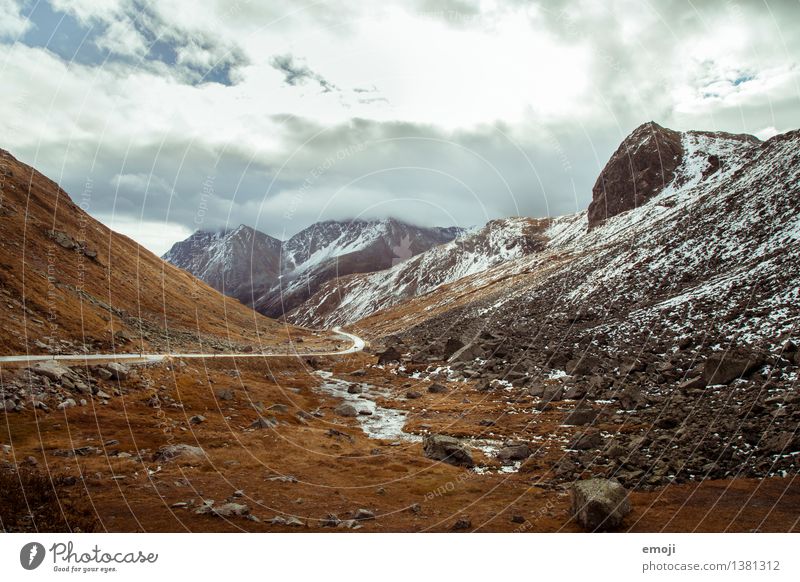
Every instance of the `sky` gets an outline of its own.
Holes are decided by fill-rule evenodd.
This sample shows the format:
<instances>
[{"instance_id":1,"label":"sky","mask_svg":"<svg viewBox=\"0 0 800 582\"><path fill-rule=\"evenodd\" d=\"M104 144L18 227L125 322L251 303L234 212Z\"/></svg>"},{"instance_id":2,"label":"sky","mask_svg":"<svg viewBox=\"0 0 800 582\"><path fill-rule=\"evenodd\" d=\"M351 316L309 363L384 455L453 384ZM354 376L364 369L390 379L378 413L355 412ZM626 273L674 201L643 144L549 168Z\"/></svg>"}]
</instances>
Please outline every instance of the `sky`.
<instances>
[{"instance_id":1,"label":"sky","mask_svg":"<svg viewBox=\"0 0 800 582\"><path fill-rule=\"evenodd\" d=\"M419 0L371 2L216 0L0 0L0 146L56 181L98 219L160 255L194 231L248 225L282 239L319 220L393 217L423 226L473 226L501 216L554 216L580 211L588 205L597 175L626 134L650 119L670 128L752 133L763 139L800 126L800 0L628 1Z\"/></svg>"}]
</instances>

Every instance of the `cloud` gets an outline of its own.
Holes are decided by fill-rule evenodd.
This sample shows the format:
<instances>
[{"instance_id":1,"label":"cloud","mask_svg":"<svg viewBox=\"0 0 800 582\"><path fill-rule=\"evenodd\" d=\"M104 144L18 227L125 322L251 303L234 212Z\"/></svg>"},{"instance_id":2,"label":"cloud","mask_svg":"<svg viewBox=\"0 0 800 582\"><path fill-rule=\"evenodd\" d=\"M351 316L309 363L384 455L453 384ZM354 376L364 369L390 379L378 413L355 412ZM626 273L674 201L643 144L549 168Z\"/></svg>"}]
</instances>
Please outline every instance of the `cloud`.
<instances>
[{"instance_id":1,"label":"cloud","mask_svg":"<svg viewBox=\"0 0 800 582\"><path fill-rule=\"evenodd\" d=\"M22 15L22 6L23 2L16 0L0 0L0 12L3 16L0 20L0 39L5 38L13 40L24 34L31 26L29 20Z\"/></svg>"},{"instance_id":2,"label":"cloud","mask_svg":"<svg viewBox=\"0 0 800 582\"><path fill-rule=\"evenodd\" d=\"M139 0L54 0L10 6L2 26L23 32L16 44L0 42L0 133L3 147L52 177L77 196L93 183L90 213L129 226L142 221L149 227L133 231L161 249L184 231L245 223L277 236L290 235L318 219L393 216L417 223L470 225L506 215L557 215L586 208L598 172L622 139L641 122L652 119L668 127L768 134L800 126L800 34L790 6L771 2L768 11L745 3L669 1L556 2L441 0L402 2L298 5L288 0L265 3L209 0L202 10L183 0L146 3Z\"/></svg>"},{"instance_id":3,"label":"cloud","mask_svg":"<svg viewBox=\"0 0 800 582\"><path fill-rule=\"evenodd\" d=\"M294 86L301 85L310 80L317 82L323 90L323 92L330 92L338 88L318 73L310 69L306 64L296 61L293 55L287 54L273 56L270 60L270 65L284 75L284 81L287 85Z\"/></svg>"}]
</instances>

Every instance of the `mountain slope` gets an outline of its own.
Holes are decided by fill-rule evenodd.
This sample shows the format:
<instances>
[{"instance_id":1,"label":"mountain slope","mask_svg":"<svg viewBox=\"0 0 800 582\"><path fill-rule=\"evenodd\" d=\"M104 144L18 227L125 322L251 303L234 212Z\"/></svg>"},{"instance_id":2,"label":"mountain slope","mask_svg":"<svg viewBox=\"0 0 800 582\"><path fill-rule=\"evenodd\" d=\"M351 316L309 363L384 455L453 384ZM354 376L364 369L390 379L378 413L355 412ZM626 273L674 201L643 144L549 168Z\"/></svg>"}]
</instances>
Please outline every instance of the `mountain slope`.
<instances>
[{"instance_id":1,"label":"mountain slope","mask_svg":"<svg viewBox=\"0 0 800 582\"><path fill-rule=\"evenodd\" d=\"M544 247L543 231L549 221L524 218L509 218L492 221L478 231L427 251L389 269L373 273L333 279L324 284L314 296L286 316L293 323L315 327L325 327L352 323L382 309L389 308L415 296L431 292L440 286L470 275L484 271L498 264L539 251Z\"/></svg>"},{"instance_id":2,"label":"mountain slope","mask_svg":"<svg viewBox=\"0 0 800 582\"><path fill-rule=\"evenodd\" d=\"M592 323L612 334L652 330L643 327L673 312L722 336L739 334L751 338L778 336L793 324L775 313L798 315L792 301L798 286L798 271L787 268L797 260L798 214L797 154L798 132L790 132L762 144L753 138L703 132L681 133L682 158L670 183L643 205L608 218L590 230L588 211L555 219L543 233L547 240L542 252L510 262L453 283L436 294L401 305L397 312L366 319L358 324L379 334L400 332L406 325L417 330L450 311L459 326L469 320L474 328L493 326L495 320L559 319L581 314L581 323ZM441 322L430 323L431 329L442 330Z\"/></svg>"},{"instance_id":3,"label":"mountain slope","mask_svg":"<svg viewBox=\"0 0 800 582\"><path fill-rule=\"evenodd\" d=\"M230 342L245 346L284 344L289 332L306 337L309 332L288 328L254 313L237 301L225 297L189 274L163 261L128 238L112 231L84 212L57 184L0 149L0 293L6 314L0 336L3 353L52 353L120 349L127 351L198 347L221 348Z\"/></svg>"},{"instance_id":4,"label":"mountain slope","mask_svg":"<svg viewBox=\"0 0 800 582\"><path fill-rule=\"evenodd\" d=\"M378 220L326 221L314 224L283 242L243 225L232 231L211 232L199 231L174 246L163 258L203 280L216 289L271 317L279 317L302 303L327 282L356 273L366 273L387 269L435 246L451 241L464 231L458 227L430 228L413 226L394 219Z\"/></svg>"},{"instance_id":5,"label":"mountain slope","mask_svg":"<svg viewBox=\"0 0 800 582\"><path fill-rule=\"evenodd\" d=\"M534 411L572 410L583 420L565 419L564 425L580 425L578 435L565 443L562 459L552 470L567 482L586 472L620 480L624 485L638 489L713 478L796 476L800 451L800 398L797 394L800 358L800 131L791 131L762 143L750 138L703 132L680 133L682 156L671 181L641 205L607 218L591 228L588 212L554 219L545 232L545 250L454 282L355 323L376 344L392 345L402 355L404 373L416 378L429 374L476 381L479 390L516 402L534 401ZM448 346L466 344L453 354Z\"/></svg>"},{"instance_id":6,"label":"mountain slope","mask_svg":"<svg viewBox=\"0 0 800 582\"><path fill-rule=\"evenodd\" d=\"M281 241L244 225L234 229L214 232L198 231L185 240L177 243L161 258L174 265L185 270L207 283L215 289L248 305L254 302L253 290L274 284L280 272L281 250Z\"/></svg>"}]
</instances>

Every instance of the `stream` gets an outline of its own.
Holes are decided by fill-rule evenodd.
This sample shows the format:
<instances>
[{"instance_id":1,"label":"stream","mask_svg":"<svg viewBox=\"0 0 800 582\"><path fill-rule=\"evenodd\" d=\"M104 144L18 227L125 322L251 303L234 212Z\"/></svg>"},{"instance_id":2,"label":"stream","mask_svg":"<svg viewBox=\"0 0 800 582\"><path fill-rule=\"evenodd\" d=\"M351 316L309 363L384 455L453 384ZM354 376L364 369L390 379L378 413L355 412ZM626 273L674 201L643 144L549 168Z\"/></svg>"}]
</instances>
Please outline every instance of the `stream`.
<instances>
[{"instance_id":1,"label":"stream","mask_svg":"<svg viewBox=\"0 0 800 582\"><path fill-rule=\"evenodd\" d=\"M371 414L360 414L356 417L364 433L370 438L385 440L396 440L408 442L422 442L422 436L405 432L403 428L407 420L408 412L401 410L379 406L374 399L383 398L390 400L394 397L393 393L389 390L365 383L355 383L335 378L331 372L317 370L316 374L324 380L316 389L324 393L335 397L355 407L358 412L365 411ZM490 439L462 438L461 442L471 449L480 451L488 457L494 457L503 445L502 441ZM473 470L477 473L497 472L506 473L514 473L519 469L520 461L505 465L495 470L484 466L476 466ZM347 391L352 383L360 387L362 393L352 394Z\"/></svg>"}]
</instances>

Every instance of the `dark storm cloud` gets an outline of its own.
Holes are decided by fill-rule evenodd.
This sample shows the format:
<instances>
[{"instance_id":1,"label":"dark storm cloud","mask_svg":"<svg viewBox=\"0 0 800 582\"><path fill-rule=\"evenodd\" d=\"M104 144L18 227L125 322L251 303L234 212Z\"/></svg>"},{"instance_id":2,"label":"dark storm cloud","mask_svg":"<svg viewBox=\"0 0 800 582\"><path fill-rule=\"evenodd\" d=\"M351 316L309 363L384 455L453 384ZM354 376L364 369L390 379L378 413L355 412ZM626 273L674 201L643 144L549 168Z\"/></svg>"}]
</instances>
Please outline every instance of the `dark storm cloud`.
<instances>
[{"instance_id":1,"label":"dark storm cloud","mask_svg":"<svg viewBox=\"0 0 800 582\"><path fill-rule=\"evenodd\" d=\"M24 160L34 155L53 162L36 164L41 170L56 177L65 168L59 182L77 200L91 182L90 212L99 217L118 215L178 223L190 229L212 229L245 223L278 237L286 237L316 221L326 219L397 217L415 224L476 226L490 219L510 215L557 215L581 210L589 202L588 195L599 167L592 157L592 148L612 149L616 140L589 143L581 132L531 128L526 136L505 125L488 126L466 131L447 132L431 125L399 122L383 123L360 119L327 127L307 119L286 117L283 128L287 136L283 153L269 156L256 155L241 148L214 148L186 139L169 138L162 144L146 145L127 151L124 144L73 141L66 156L60 144L41 145L36 152L19 152ZM98 160L90 174L82 161L96 155Z\"/></svg>"},{"instance_id":2,"label":"dark storm cloud","mask_svg":"<svg viewBox=\"0 0 800 582\"><path fill-rule=\"evenodd\" d=\"M304 63L298 61L292 54L287 53L282 55L276 55L270 58L270 65L284 75L284 82L289 85L294 86L301 85L310 80L317 82L324 92L330 92L338 88L321 75L311 69Z\"/></svg>"}]
</instances>

